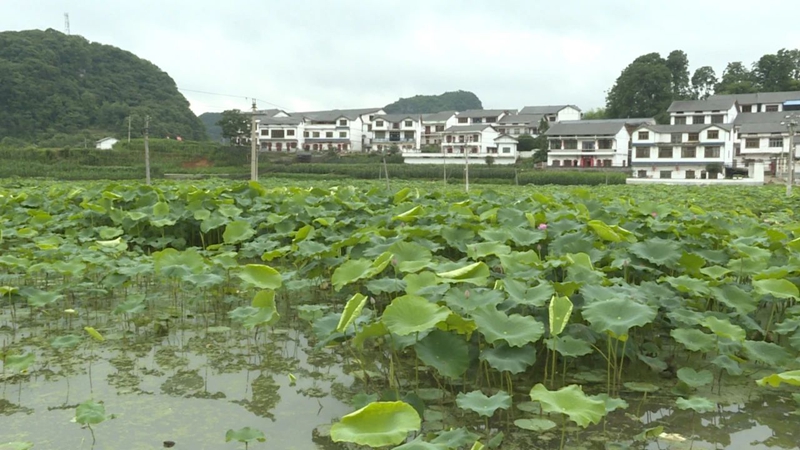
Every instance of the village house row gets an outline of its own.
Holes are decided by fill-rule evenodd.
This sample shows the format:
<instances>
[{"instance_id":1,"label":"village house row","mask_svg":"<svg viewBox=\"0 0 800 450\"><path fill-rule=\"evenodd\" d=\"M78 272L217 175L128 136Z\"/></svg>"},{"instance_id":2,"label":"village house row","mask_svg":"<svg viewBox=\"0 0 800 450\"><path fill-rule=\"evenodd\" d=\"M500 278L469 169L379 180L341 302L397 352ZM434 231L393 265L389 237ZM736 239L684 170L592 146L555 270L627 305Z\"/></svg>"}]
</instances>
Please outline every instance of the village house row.
<instances>
[{"instance_id":1,"label":"village house row","mask_svg":"<svg viewBox=\"0 0 800 450\"><path fill-rule=\"evenodd\" d=\"M669 125L658 125L653 118L582 120L581 109L573 105L529 106L518 110L504 109L456 111L417 115L407 114L387 114L380 108L287 113L281 110L260 111L257 117L257 134L261 151L293 152L298 150L317 151L333 150L355 152L382 151L397 146L407 163L463 164L465 157L472 164L483 164L490 155L496 164L512 164L520 157L532 157L532 152L524 154L517 151L517 138L524 134L537 137L542 120L548 122L548 167L629 167L636 178L704 178L709 165L727 168L742 168L753 162L763 162L771 174L780 170L789 148L789 130L785 123L787 114L800 109L800 91L754 94L716 95L703 100L673 102L669 109L670 121Z\"/></svg>"}]
</instances>

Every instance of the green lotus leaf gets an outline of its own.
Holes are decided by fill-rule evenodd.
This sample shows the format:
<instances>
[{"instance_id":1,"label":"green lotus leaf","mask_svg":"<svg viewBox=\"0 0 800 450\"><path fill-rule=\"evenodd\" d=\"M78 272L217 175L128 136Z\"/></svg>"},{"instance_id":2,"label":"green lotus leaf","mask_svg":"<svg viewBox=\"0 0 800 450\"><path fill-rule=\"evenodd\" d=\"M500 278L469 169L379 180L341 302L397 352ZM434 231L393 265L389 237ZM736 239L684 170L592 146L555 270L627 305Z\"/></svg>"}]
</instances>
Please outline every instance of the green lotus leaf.
<instances>
[{"instance_id":1,"label":"green lotus leaf","mask_svg":"<svg viewBox=\"0 0 800 450\"><path fill-rule=\"evenodd\" d=\"M463 337L447 332L439 330L434 330L423 339L418 342L415 346L417 356L425 365L435 368L440 375L453 379L457 379L466 372L469 366L469 348L467 342Z\"/></svg>"},{"instance_id":2,"label":"green lotus leaf","mask_svg":"<svg viewBox=\"0 0 800 450\"><path fill-rule=\"evenodd\" d=\"M488 397L480 391L476 390L468 393L459 393L456 399L456 403L459 408L472 411L482 416L490 417L499 409L507 409L511 407L512 403L511 396L504 391L500 391L495 395Z\"/></svg>"},{"instance_id":3,"label":"green lotus leaf","mask_svg":"<svg viewBox=\"0 0 800 450\"><path fill-rule=\"evenodd\" d=\"M573 309L573 305L569 298L554 295L551 299L548 310L549 316L550 336L558 336L563 331L570 319Z\"/></svg>"},{"instance_id":4,"label":"green lotus leaf","mask_svg":"<svg viewBox=\"0 0 800 450\"><path fill-rule=\"evenodd\" d=\"M724 284L720 286L712 288L711 292L714 298L736 311L740 315L746 315L751 313L757 309L758 301L753 295L732 284Z\"/></svg>"},{"instance_id":5,"label":"green lotus leaf","mask_svg":"<svg viewBox=\"0 0 800 450\"><path fill-rule=\"evenodd\" d=\"M512 374L516 374L524 372L527 368L534 364L536 360L536 351L532 346L528 345L520 347L512 347L503 342L493 347L483 349L479 356L480 360L485 361L493 368L501 372L508 372Z\"/></svg>"},{"instance_id":6,"label":"green lotus leaf","mask_svg":"<svg viewBox=\"0 0 800 450\"><path fill-rule=\"evenodd\" d=\"M591 398L585 394L580 386L576 385L570 385L555 391L550 391L540 383L534 386L530 392L531 401L536 401L540 403L544 412L565 414L573 421L581 427L585 428L591 423L597 424L606 414L605 402Z\"/></svg>"},{"instance_id":7,"label":"green lotus leaf","mask_svg":"<svg viewBox=\"0 0 800 450\"><path fill-rule=\"evenodd\" d=\"M591 354L593 350L590 344L584 340L578 339L568 335L564 335L549 339L546 342L548 349L556 351L563 356L568 357L576 357Z\"/></svg>"},{"instance_id":8,"label":"green lotus leaf","mask_svg":"<svg viewBox=\"0 0 800 450\"><path fill-rule=\"evenodd\" d=\"M407 287L407 283L403 280L395 278L383 278L377 279L370 280L366 283L366 287L369 292L375 295L378 295L384 293L390 293L388 294L403 292Z\"/></svg>"},{"instance_id":9,"label":"green lotus leaf","mask_svg":"<svg viewBox=\"0 0 800 450\"><path fill-rule=\"evenodd\" d=\"M28 442L14 441L16 442L11 442L0 444L0 450L28 450L33 449L34 445L32 442Z\"/></svg>"},{"instance_id":10,"label":"green lotus leaf","mask_svg":"<svg viewBox=\"0 0 800 450\"><path fill-rule=\"evenodd\" d=\"M241 220L229 222L226 226L223 235L223 241L227 244L236 244L250 239L255 235L255 231L248 221Z\"/></svg>"},{"instance_id":11,"label":"green lotus leaf","mask_svg":"<svg viewBox=\"0 0 800 450\"><path fill-rule=\"evenodd\" d=\"M331 282L335 289L338 291L346 285L361 279L370 277L372 273L372 261L364 259L352 259L346 261L335 269L331 278Z\"/></svg>"},{"instance_id":12,"label":"green lotus leaf","mask_svg":"<svg viewBox=\"0 0 800 450\"><path fill-rule=\"evenodd\" d=\"M626 340L630 329L634 327L640 327L650 323L655 319L657 311L653 307L625 298L617 298L591 303L584 307L582 313L584 318L589 321L594 330L600 332L610 332L616 339Z\"/></svg>"},{"instance_id":13,"label":"green lotus leaf","mask_svg":"<svg viewBox=\"0 0 800 450\"><path fill-rule=\"evenodd\" d=\"M556 427L556 423L550 420L546 419L518 419L514 421L515 425L520 428L531 431L538 432L546 431Z\"/></svg>"},{"instance_id":14,"label":"green lotus leaf","mask_svg":"<svg viewBox=\"0 0 800 450\"><path fill-rule=\"evenodd\" d=\"M413 273L405 276L403 280L406 284L406 293L413 296L423 289L435 286L440 283L440 279L432 272L422 272L420 273Z\"/></svg>"},{"instance_id":15,"label":"green lotus leaf","mask_svg":"<svg viewBox=\"0 0 800 450\"><path fill-rule=\"evenodd\" d=\"M641 382L626 382L622 384L625 388L634 392L648 393L657 392L660 388L654 384Z\"/></svg>"},{"instance_id":16,"label":"green lotus leaf","mask_svg":"<svg viewBox=\"0 0 800 450\"><path fill-rule=\"evenodd\" d=\"M695 369L689 367L685 367L677 370L677 375L680 380L692 388L698 388L706 385L712 383L713 379L713 374L707 370L696 371Z\"/></svg>"},{"instance_id":17,"label":"green lotus leaf","mask_svg":"<svg viewBox=\"0 0 800 450\"><path fill-rule=\"evenodd\" d=\"M735 360L728 355L719 355L711 361L712 364L720 368L725 370L729 375L738 376L742 374L743 370L739 364L739 362Z\"/></svg>"},{"instance_id":18,"label":"green lotus leaf","mask_svg":"<svg viewBox=\"0 0 800 450\"><path fill-rule=\"evenodd\" d=\"M455 429L440 432L436 437L430 441L431 443L444 445L447 449L454 449L461 448L467 445L474 443L480 436L462 427Z\"/></svg>"},{"instance_id":19,"label":"green lotus leaf","mask_svg":"<svg viewBox=\"0 0 800 450\"><path fill-rule=\"evenodd\" d=\"M449 450L452 448L442 444L436 444L429 442L424 441L422 436L418 436L417 438L412 441L399 446L393 448L392 450Z\"/></svg>"},{"instance_id":20,"label":"green lotus leaf","mask_svg":"<svg viewBox=\"0 0 800 450\"><path fill-rule=\"evenodd\" d=\"M392 333L402 336L429 331L433 328L440 322L445 321L452 310L445 307L434 304L422 297L410 295L406 295L394 299L389 306L387 306L382 316L381 320Z\"/></svg>"},{"instance_id":21,"label":"green lotus leaf","mask_svg":"<svg viewBox=\"0 0 800 450\"><path fill-rule=\"evenodd\" d=\"M29 305L33 307L43 307L55 302L63 298L63 295L53 292L44 291L36 288L27 287L20 290L19 293L26 298Z\"/></svg>"},{"instance_id":22,"label":"green lotus leaf","mask_svg":"<svg viewBox=\"0 0 800 450\"><path fill-rule=\"evenodd\" d=\"M731 270L723 267L715 265L716 266L712 266L699 269L701 273L708 276L713 279L720 279L724 276L732 272Z\"/></svg>"},{"instance_id":23,"label":"green lotus leaf","mask_svg":"<svg viewBox=\"0 0 800 450\"><path fill-rule=\"evenodd\" d=\"M772 387L777 387L784 383L794 386L800 386L800 370L796 370L770 375L757 381L758 386L763 386L768 385Z\"/></svg>"},{"instance_id":24,"label":"green lotus leaf","mask_svg":"<svg viewBox=\"0 0 800 450\"><path fill-rule=\"evenodd\" d=\"M355 320L361 313L366 303L368 298L360 293L356 293L348 300L336 329L339 332L344 332Z\"/></svg>"},{"instance_id":25,"label":"green lotus leaf","mask_svg":"<svg viewBox=\"0 0 800 450\"><path fill-rule=\"evenodd\" d=\"M679 409L686 410L692 410L699 413L711 412L717 409L717 405L706 398L702 397L693 396L687 399L681 397L676 400L676 405Z\"/></svg>"},{"instance_id":26,"label":"green lotus leaf","mask_svg":"<svg viewBox=\"0 0 800 450\"><path fill-rule=\"evenodd\" d=\"M297 230L292 241L293 243L297 243L301 242L314 235L315 228L311 225L305 225Z\"/></svg>"},{"instance_id":27,"label":"green lotus leaf","mask_svg":"<svg viewBox=\"0 0 800 450\"><path fill-rule=\"evenodd\" d=\"M666 371L668 367L667 363L663 360L657 357L650 357L641 353L636 356L640 360L650 367L654 372L660 373Z\"/></svg>"},{"instance_id":28,"label":"green lotus leaf","mask_svg":"<svg viewBox=\"0 0 800 450\"><path fill-rule=\"evenodd\" d=\"M374 322L360 328L353 338L353 344L358 348L363 348L363 344L367 339L381 337L389 334L389 330L386 327L383 322L377 321L379 322Z\"/></svg>"},{"instance_id":29,"label":"green lotus leaf","mask_svg":"<svg viewBox=\"0 0 800 450\"><path fill-rule=\"evenodd\" d=\"M684 275L677 277L664 277L665 280L673 287L680 292L690 294L696 296L707 296L710 292L709 284L706 280L694 278L686 275Z\"/></svg>"},{"instance_id":30,"label":"green lotus leaf","mask_svg":"<svg viewBox=\"0 0 800 450\"><path fill-rule=\"evenodd\" d=\"M95 328L86 326L88 327L84 327L84 329L94 340L98 342L102 342L106 340L105 339Z\"/></svg>"},{"instance_id":31,"label":"green lotus leaf","mask_svg":"<svg viewBox=\"0 0 800 450\"><path fill-rule=\"evenodd\" d=\"M191 248L184 251L179 251L172 248L167 249L153 253L153 259L155 271L164 275L169 276L181 277L193 273L199 273L205 268L204 258L196 250Z\"/></svg>"},{"instance_id":32,"label":"green lotus leaf","mask_svg":"<svg viewBox=\"0 0 800 450\"><path fill-rule=\"evenodd\" d=\"M247 317L241 322L246 329L252 329L256 327L264 325L266 326L270 326L277 322L280 318L280 316L274 306L271 308L267 307L255 308L255 312Z\"/></svg>"},{"instance_id":33,"label":"green lotus leaf","mask_svg":"<svg viewBox=\"0 0 800 450\"><path fill-rule=\"evenodd\" d=\"M629 247L629 251L633 254L654 264L666 266L672 266L676 265L682 255L682 250L680 245L673 240L669 240L657 238L654 238L633 244Z\"/></svg>"},{"instance_id":34,"label":"green lotus leaf","mask_svg":"<svg viewBox=\"0 0 800 450\"><path fill-rule=\"evenodd\" d=\"M678 328L670 331L670 335L679 343L689 350L691 351L710 352L715 348L715 338L714 336L695 329Z\"/></svg>"},{"instance_id":35,"label":"green lotus leaf","mask_svg":"<svg viewBox=\"0 0 800 450\"><path fill-rule=\"evenodd\" d=\"M74 335L65 335L54 338L50 343L53 348L60 349L74 347L81 343L82 339L80 336Z\"/></svg>"},{"instance_id":36,"label":"green lotus leaf","mask_svg":"<svg viewBox=\"0 0 800 450\"><path fill-rule=\"evenodd\" d=\"M361 409L342 417L341 421L331 427L331 437L334 442L346 442L364 445L374 448L399 444L405 440L409 432L416 432L420 430L421 424L420 416L412 406L404 402L398 401L394 402L373 402Z\"/></svg>"},{"instance_id":37,"label":"green lotus leaf","mask_svg":"<svg viewBox=\"0 0 800 450\"><path fill-rule=\"evenodd\" d=\"M727 319L719 319L713 316L707 316L702 323L705 327L709 328L712 332L718 336L740 342L745 340L746 335L745 330L738 326L730 323Z\"/></svg>"},{"instance_id":38,"label":"green lotus leaf","mask_svg":"<svg viewBox=\"0 0 800 450\"><path fill-rule=\"evenodd\" d=\"M444 281L454 283L468 283L483 287L487 282L490 275L489 267L483 262L477 262L457 269L441 273L435 274Z\"/></svg>"},{"instance_id":39,"label":"green lotus leaf","mask_svg":"<svg viewBox=\"0 0 800 450\"><path fill-rule=\"evenodd\" d=\"M598 400L603 402L607 413L613 412L618 409L627 409L629 405L626 401L619 398L614 398L605 393L595 395L589 397L594 400Z\"/></svg>"},{"instance_id":40,"label":"green lotus leaf","mask_svg":"<svg viewBox=\"0 0 800 450\"><path fill-rule=\"evenodd\" d=\"M415 273L431 265L432 258L432 254L430 250L417 243L411 242L398 241L388 247L387 251L393 254L396 261L398 270L405 273Z\"/></svg>"},{"instance_id":41,"label":"green lotus leaf","mask_svg":"<svg viewBox=\"0 0 800 450\"><path fill-rule=\"evenodd\" d=\"M664 426L658 426L656 427L648 428L633 437L634 441L640 441L640 442L658 438L664 431Z\"/></svg>"},{"instance_id":42,"label":"green lotus leaf","mask_svg":"<svg viewBox=\"0 0 800 450\"><path fill-rule=\"evenodd\" d=\"M605 241L614 242L622 242L622 237L618 234L610 226L599 220L590 220L587 224L599 237Z\"/></svg>"},{"instance_id":43,"label":"green lotus leaf","mask_svg":"<svg viewBox=\"0 0 800 450\"><path fill-rule=\"evenodd\" d=\"M80 424L85 425L93 425L101 423L109 419L106 415L104 404L94 402L90 400L82 403L77 406L76 411L75 421Z\"/></svg>"},{"instance_id":44,"label":"green lotus leaf","mask_svg":"<svg viewBox=\"0 0 800 450\"><path fill-rule=\"evenodd\" d=\"M499 242L480 242L482 243L471 244L467 246L467 256L474 260L482 259L488 256L492 256L507 255L511 253L511 247L508 246Z\"/></svg>"},{"instance_id":45,"label":"green lotus leaf","mask_svg":"<svg viewBox=\"0 0 800 450\"><path fill-rule=\"evenodd\" d=\"M146 309L145 300L145 296L141 295L137 296L134 295L129 297L124 301L120 303L114 308L113 313L116 314L138 314Z\"/></svg>"},{"instance_id":46,"label":"green lotus leaf","mask_svg":"<svg viewBox=\"0 0 800 450\"><path fill-rule=\"evenodd\" d=\"M786 349L776 344L762 341L754 341L746 340L743 346L748 356L752 359L772 367L781 368L793 358Z\"/></svg>"},{"instance_id":47,"label":"green lotus leaf","mask_svg":"<svg viewBox=\"0 0 800 450\"><path fill-rule=\"evenodd\" d=\"M800 292L795 284L785 279L764 279L764 280L753 281L754 290L761 295L771 295L776 298L792 298L796 300L800 299Z\"/></svg>"},{"instance_id":48,"label":"green lotus leaf","mask_svg":"<svg viewBox=\"0 0 800 450\"><path fill-rule=\"evenodd\" d=\"M262 431L249 427L245 427L238 430L229 429L226 433L225 437L225 441L229 442L233 440L245 443L253 441L264 442L266 441L266 436Z\"/></svg>"},{"instance_id":49,"label":"green lotus leaf","mask_svg":"<svg viewBox=\"0 0 800 450\"><path fill-rule=\"evenodd\" d=\"M392 220L395 221L396 220L408 223L412 222L422 215L424 214L424 210L422 206L418 205L402 213L392 217Z\"/></svg>"},{"instance_id":50,"label":"green lotus leaf","mask_svg":"<svg viewBox=\"0 0 800 450\"><path fill-rule=\"evenodd\" d=\"M282 283L282 279L280 273L273 268L266 265L258 264L246 264L238 274L239 278L249 284L261 289L277 289L281 287Z\"/></svg>"},{"instance_id":51,"label":"green lotus leaf","mask_svg":"<svg viewBox=\"0 0 800 450\"><path fill-rule=\"evenodd\" d=\"M518 314L513 314L509 316L498 310L492 305L487 305L476 309L472 313L472 317L478 327L478 331L484 336L487 342L492 343L499 341L504 341L513 347L520 347L526 344L538 341L544 333L544 325L530 316L522 316Z\"/></svg>"},{"instance_id":52,"label":"green lotus leaf","mask_svg":"<svg viewBox=\"0 0 800 450\"><path fill-rule=\"evenodd\" d=\"M20 355L6 355L4 362L4 370L14 371L20 373L26 371L31 365L35 359L35 353L27 353Z\"/></svg>"}]
</instances>

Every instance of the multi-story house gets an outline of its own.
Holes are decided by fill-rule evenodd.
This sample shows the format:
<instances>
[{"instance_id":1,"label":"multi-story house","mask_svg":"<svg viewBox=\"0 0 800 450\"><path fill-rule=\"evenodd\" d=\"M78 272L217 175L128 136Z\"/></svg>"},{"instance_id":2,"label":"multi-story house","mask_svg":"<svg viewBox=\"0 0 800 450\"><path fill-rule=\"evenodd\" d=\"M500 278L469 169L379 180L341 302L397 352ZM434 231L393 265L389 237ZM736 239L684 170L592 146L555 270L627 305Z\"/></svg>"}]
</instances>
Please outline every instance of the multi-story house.
<instances>
[{"instance_id":1,"label":"multi-story house","mask_svg":"<svg viewBox=\"0 0 800 450\"><path fill-rule=\"evenodd\" d=\"M772 92L741 94L719 95L710 96L708 100L713 101L733 101L738 103L738 111L744 113L757 113L780 112L784 111L784 102L800 101L800 91L788 91L786 92Z\"/></svg>"},{"instance_id":2,"label":"multi-story house","mask_svg":"<svg viewBox=\"0 0 800 450\"><path fill-rule=\"evenodd\" d=\"M609 119L607 120L584 120L566 121L553 123L545 134L548 139L548 158L547 165L553 167L628 167L631 137L630 130L633 126L644 123L655 123L654 119Z\"/></svg>"},{"instance_id":3,"label":"multi-story house","mask_svg":"<svg viewBox=\"0 0 800 450\"><path fill-rule=\"evenodd\" d=\"M787 158L790 151L791 141L788 128L786 124L788 120L786 116L794 115L796 120L800 120L800 113L789 110L777 112L766 112L746 114L739 114L734 121L734 129L737 135L737 141L735 145L735 159L747 166L753 162L763 162L767 171L773 175L785 173ZM800 137L795 138L795 157L800 156Z\"/></svg>"},{"instance_id":4,"label":"multi-story house","mask_svg":"<svg viewBox=\"0 0 800 450\"><path fill-rule=\"evenodd\" d=\"M708 166L713 165L719 168L718 176L722 176L722 167L730 167L733 158L734 136L731 125L722 123L708 124L699 123L684 125L643 125L633 132L633 149L631 167L636 178L686 179L707 178Z\"/></svg>"},{"instance_id":5,"label":"multi-story house","mask_svg":"<svg viewBox=\"0 0 800 450\"><path fill-rule=\"evenodd\" d=\"M421 146L437 146L441 145L445 129L457 123L457 113L454 111L446 111L437 113L421 115L421 123L422 131Z\"/></svg>"},{"instance_id":6,"label":"multi-story house","mask_svg":"<svg viewBox=\"0 0 800 450\"><path fill-rule=\"evenodd\" d=\"M302 117L294 116L286 117L262 117L257 119L257 134L261 151L290 152L297 151L298 148L303 148L303 136L305 129L305 121Z\"/></svg>"},{"instance_id":7,"label":"multi-story house","mask_svg":"<svg viewBox=\"0 0 800 450\"><path fill-rule=\"evenodd\" d=\"M493 125L497 125L500 119L509 114L514 110L508 110L494 109L492 110L469 110L458 113L456 121L458 125L486 124Z\"/></svg>"},{"instance_id":8,"label":"multi-story house","mask_svg":"<svg viewBox=\"0 0 800 450\"><path fill-rule=\"evenodd\" d=\"M443 134L441 153L426 153L419 150L403 153L405 163L413 164L463 164L467 161L471 164L486 164L488 156L496 164L514 164L517 159L517 140L510 136L499 133L491 124L474 124L472 125L454 125L446 128Z\"/></svg>"},{"instance_id":9,"label":"multi-story house","mask_svg":"<svg viewBox=\"0 0 800 450\"><path fill-rule=\"evenodd\" d=\"M549 123L553 123L570 120L581 120L582 116L581 110L577 106L571 105L548 105L544 106L526 106L519 111L519 115L536 115L544 117Z\"/></svg>"},{"instance_id":10,"label":"multi-story house","mask_svg":"<svg viewBox=\"0 0 800 450\"><path fill-rule=\"evenodd\" d=\"M403 114L386 114L384 115L375 116L372 125L373 136L372 141L373 149L379 151L383 151L395 146L402 151L406 151L415 150L420 148L421 131L421 122L419 116Z\"/></svg>"},{"instance_id":11,"label":"multi-story house","mask_svg":"<svg viewBox=\"0 0 800 450\"><path fill-rule=\"evenodd\" d=\"M374 117L385 114L381 108L368 109L303 112L288 114L282 111L272 112L262 115L257 115L257 131L261 151L295 151L299 149L311 151L324 151L331 150L360 152L370 149L372 134L371 128Z\"/></svg>"},{"instance_id":12,"label":"multi-story house","mask_svg":"<svg viewBox=\"0 0 800 450\"><path fill-rule=\"evenodd\" d=\"M516 138L526 134L536 137L539 133L539 127L544 116L540 114L510 114L502 117L499 121L497 127L498 131L502 133L507 134Z\"/></svg>"}]
</instances>

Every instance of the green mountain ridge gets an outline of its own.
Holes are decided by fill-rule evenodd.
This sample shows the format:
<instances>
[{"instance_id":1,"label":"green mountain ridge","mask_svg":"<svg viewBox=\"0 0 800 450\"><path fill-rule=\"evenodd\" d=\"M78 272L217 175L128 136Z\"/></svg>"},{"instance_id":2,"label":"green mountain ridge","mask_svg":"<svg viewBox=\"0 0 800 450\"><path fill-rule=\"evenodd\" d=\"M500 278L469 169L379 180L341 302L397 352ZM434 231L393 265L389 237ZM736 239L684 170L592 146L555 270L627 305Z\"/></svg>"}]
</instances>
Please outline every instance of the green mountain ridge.
<instances>
[{"instance_id":1,"label":"green mountain ridge","mask_svg":"<svg viewBox=\"0 0 800 450\"><path fill-rule=\"evenodd\" d=\"M445 111L460 111L478 109L483 109L482 102L473 92L459 90L444 93L440 95L418 95L408 98L402 98L397 101L386 106L384 109L387 113L392 114L400 113L405 114L416 114L435 113Z\"/></svg>"},{"instance_id":2,"label":"green mountain ridge","mask_svg":"<svg viewBox=\"0 0 800 450\"><path fill-rule=\"evenodd\" d=\"M199 118L205 126L207 134L210 140L217 142L220 142L223 138L222 129L217 123L222 117L222 112L206 112L201 114L200 114Z\"/></svg>"},{"instance_id":3,"label":"green mountain ridge","mask_svg":"<svg viewBox=\"0 0 800 450\"><path fill-rule=\"evenodd\" d=\"M132 117L132 136L137 137L143 134L145 116L150 115L150 134L155 137L180 136L186 139L207 140L204 124L190 110L188 100L178 91L175 81L165 72L152 63L119 48L90 41L80 36L68 35L50 29L13 32L0 32L0 140L6 137L38 141L59 135L84 134L99 135L128 136L128 116Z\"/></svg>"}]
</instances>

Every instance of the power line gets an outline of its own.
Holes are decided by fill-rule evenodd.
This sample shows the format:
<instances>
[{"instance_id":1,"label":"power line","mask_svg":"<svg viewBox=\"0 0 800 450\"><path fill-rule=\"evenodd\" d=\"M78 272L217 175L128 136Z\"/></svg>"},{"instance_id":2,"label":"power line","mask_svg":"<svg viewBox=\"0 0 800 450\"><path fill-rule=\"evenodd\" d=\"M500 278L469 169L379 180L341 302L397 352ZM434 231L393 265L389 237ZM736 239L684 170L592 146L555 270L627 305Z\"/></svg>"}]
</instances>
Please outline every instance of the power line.
<instances>
[{"instance_id":1,"label":"power line","mask_svg":"<svg viewBox=\"0 0 800 450\"><path fill-rule=\"evenodd\" d=\"M258 99L254 97L228 94L197 90L178 87L178 90L186 92L198 93L207 95L211 95L225 97L242 99L251 100L256 100L263 103L276 107L283 110L287 110L289 109L262 99Z\"/></svg>"}]
</instances>

